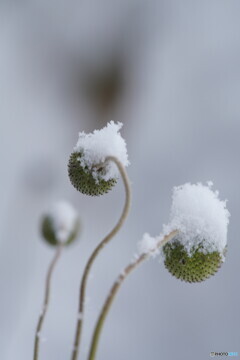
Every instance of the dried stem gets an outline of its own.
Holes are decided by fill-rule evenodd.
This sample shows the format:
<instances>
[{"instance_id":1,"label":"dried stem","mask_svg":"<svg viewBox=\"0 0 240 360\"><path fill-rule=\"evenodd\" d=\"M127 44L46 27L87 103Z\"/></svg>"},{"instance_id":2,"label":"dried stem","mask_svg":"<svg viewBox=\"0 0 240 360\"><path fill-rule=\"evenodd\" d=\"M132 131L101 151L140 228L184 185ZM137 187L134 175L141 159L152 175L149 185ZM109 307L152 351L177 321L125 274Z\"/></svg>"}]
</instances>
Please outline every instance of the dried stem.
<instances>
[{"instance_id":1,"label":"dried stem","mask_svg":"<svg viewBox=\"0 0 240 360\"><path fill-rule=\"evenodd\" d=\"M125 203L120 219L112 230L100 243L93 252L88 261L85 268L80 287L79 305L78 312L78 317L75 336L74 346L72 354L72 360L77 360L80 345L82 325L83 325L83 320L85 300L85 296L88 276L91 269L93 263L95 259L99 253L103 248L114 236L119 230L122 226L128 214L130 206L131 200L131 192L130 183L125 168L117 158L112 156L106 158L105 164L110 161L114 162L117 166L122 177L125 188L126 198Z\"/></svg>"},{"instance_id":2,"label":"dried stem","mask_svg":"<svg viewBox=\"0 0 240 360\"><path fill-rule=\"evenodd\" d=\"M54 257L51 262L48 269L46 277L45 286L45 290L43 306L38 322L35 335L34 352L33 360L38 360L39 349L40 335L41 331L44 321L46 313L48 309L49 301L50 297L51 279L53 271L58 260L61 254L63 246L61 243L57 248Z\"/></svg>"},{"instance_id":3,"label":"dried stem","mask_svg":"<svg viewBox=\"0 0 240 360\"><path fill-rule=\"evenodd\" d=\"M118 277L111 289L102 309L96 325L91 344L88 360L95 360L97 349L102 328L103 328L104 322L109 311L112 303L116 295L122 284L129 274L141 264L145 260L149 259L154 252L161 247L166 243L172 239L178 232L177 230L172 232L168 235L164 237L161 241L159 241L154 249L148 253L142 254L127 266L124 270Z\"/></svg>"}]
</instances>

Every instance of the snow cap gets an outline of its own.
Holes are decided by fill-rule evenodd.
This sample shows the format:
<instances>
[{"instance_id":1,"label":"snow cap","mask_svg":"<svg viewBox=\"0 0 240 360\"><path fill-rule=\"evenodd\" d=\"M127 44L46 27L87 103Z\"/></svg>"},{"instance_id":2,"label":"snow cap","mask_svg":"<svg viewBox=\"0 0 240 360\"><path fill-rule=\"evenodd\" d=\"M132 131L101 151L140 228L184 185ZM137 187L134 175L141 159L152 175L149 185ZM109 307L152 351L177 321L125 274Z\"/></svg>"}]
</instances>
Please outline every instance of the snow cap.
<instances>
[{"instance_id":1,"label":"snow cap","mask_svg":"<svg viewBox=\"0 0 240 360\"><path fill-rule=\"evenodd\" d=\"M228 227L230 214L226 207L226 201L219 200L219 192L212 190L213 183L209 181L206 186L201 183L194 184L188 183L173 188L172 203L169 224L163 226L163 235L167 234L174 230L178 229L180 232L178 236L178 239L190 255L192 249L200 244L204 245L202 251L206 254L217 250L224 258L224 252L227 242L227 229Z\"/></svg>"},{"instance_id":2,"label":"snow cap","mask_svg":"<svg viewBox=\"0 0 240 360\"><path fill-rule=\"evenodd\" d=\"M78 142L74 148L74 152L81 153L79 160L83 168L87 167L89 169L99 164L104 163L107 156L115 156L126 168L129 164L126 143L119 132L123 125L121 122L115 123L110 121L105 127L100 130L95 130L91 133L87 134L84 132L80 132ZM109 162L107 166L106 171L100 176L103 180L107 181L110 179L117 179L119 175L118 170L116 166L113 162ZM97 175L93 173L93 176Z\"/></svg>"},{"instance_id":3,"label":"snow cap","mask_svg":"<svg viewBox=\"0 0 240 360\"><path fill-rule=\"evenodd\" d=\"M77 212L76 211L71 204L65 201L59 201L53 205L48 213L48 217L51 219L54 232L57 240L62 243L68 241L69 237L75 232L78 221L79 221Z\"/></svg>"}]
</instances>

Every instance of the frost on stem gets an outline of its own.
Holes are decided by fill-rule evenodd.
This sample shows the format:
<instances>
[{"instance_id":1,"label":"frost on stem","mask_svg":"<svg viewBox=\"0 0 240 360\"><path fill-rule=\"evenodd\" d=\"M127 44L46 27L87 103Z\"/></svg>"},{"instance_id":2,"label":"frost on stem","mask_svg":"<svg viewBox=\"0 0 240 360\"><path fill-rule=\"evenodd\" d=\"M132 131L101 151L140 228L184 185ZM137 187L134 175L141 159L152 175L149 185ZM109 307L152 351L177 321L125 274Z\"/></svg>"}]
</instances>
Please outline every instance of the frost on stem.
<instances>
[{"instance_id":1,"label":"frost on stem","mask_svg":"<svg viewBox=\"0 0 240 360\"><path fill-rule=\"evenodd\" d=\"M107 156L112 156L118 159L122 164L125 167L129 165L126 143L119 132L122 127L122 123L115 123L111 121L102 130L94 130L93 133L87 134L80 132L78 141L70 157L68 167L68 172L71 183L76 189L84 194L96 196L106 193L115 185L119 175L118 169L115 163L111 161L106 162Z\"/></svg>"},{"instance_id":2,"label":"frost on stem","mask_svg":"<svg viewBox=\"0 0 240 360\"><path fill-rule=\"evenodd\" d=\"M153 257L157 256L158 255L160 251L157 245L159 239L157 238L152 237L147 233L146 232L143 236L142 240L138 243L138 251L140 255L143 254L149 254Z\"/></svg>"},{"instance_id":3,"label":"frost on stem","mask_svg":"<svg viewBox=\"0 0 240 360\"><path fill-rule=\"evenodd\" d=\"M220 201L218 191L212 191L212 182L208 182L207 187L200 183L196 184L192 184L188 183L174 188L173 191L171 211L169 224L164 226L163 235L168 233L175 229L179 230L178 235L163 247L162 251L165 265L172 275L182 280L189 282L199 282L204 280L215 274L218 270L225 258L227 242L227 230L230 214L226 207L226 201Z\"/></svg>"},{"instance_id":4,"label":"frost on stem","mask_svg":"<svg viewBox=\"0 0 240 360\"><path fill-rule=\"evenodd\" d=\"M64 201L59 201L53 205L47 214L43 217L41 225L42 234L45 240L50 244L55 246L61 244L68 244L74 241L78 233L80 224L78 215L72 205Z\"/></svg>"},{"instance_id":5,"label":"frost on stem","mask_svg":"<svg viewBox=\"0 0 240 360\"><path fill-rule=\"evenodd\" d=\"M38 337L39 341L41 341L43 343L47 341L47 338L41 335L43 334L40 332L39 332L35 335Z\"/></svg>"}]
</instances>

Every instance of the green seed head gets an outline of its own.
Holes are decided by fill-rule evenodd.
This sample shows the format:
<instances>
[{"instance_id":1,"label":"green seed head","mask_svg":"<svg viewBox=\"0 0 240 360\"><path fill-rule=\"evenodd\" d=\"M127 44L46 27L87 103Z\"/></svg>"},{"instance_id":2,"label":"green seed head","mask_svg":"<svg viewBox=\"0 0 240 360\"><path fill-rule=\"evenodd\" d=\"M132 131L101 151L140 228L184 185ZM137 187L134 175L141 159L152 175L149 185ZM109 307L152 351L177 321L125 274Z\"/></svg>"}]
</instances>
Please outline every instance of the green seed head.
<instances>
[{"instance_id":1,"label":"green seed head","mask_svg":"<svg viewBox=\"0 0 240 360\"><path fill-rule=\"evenodd\" d=\"M58 239L58 235L55 228L53 219L50 215L46 215L42 218L41 227L41 232L44 239L47 243L53 246L56 246L63 242ZM63 245L68 245L70 244L76 239L79 232L80 227L80 223L79 219L76 219L73 230L70 232L67 238L63 243L65 244Z\"/></svg>"},{"instance_id":2,"label":"green seed head","mask_svg":"<svg viewBox=\"0 0 240 360\"><path fill-rule=\"evenodd\" d=\"M173 242L165 244L163 248L163 253L165 258L164 262L165 266L169 271L172 275L179 279L190 283L195 282L202 282L216 273L220 267L223 261L221 254L217 250L209 253L203 253L204 246L200 244L198 247L192 249L191 253L189 254L179 240L175 239Z\"/></svg>"},{"instance_id":3,"label":"green seed head","mask_svg":"<svg viewBox=\"0 0 240 360\"><path fill-rule=\"evenodd\" d=\"M107 193L116 184L117 180L115 179L109 179L107 182L100 177L105 173L106 169L103 167L94 167L91 169L82 166L80 161L82 154L77 152L73 152L70 157L68 167L68 172L70 180L73 186L79 191L84 194L94 196L98 196ZM94 173L95 176L93 176L93 171Z\"/></svg>"}]
</instances>

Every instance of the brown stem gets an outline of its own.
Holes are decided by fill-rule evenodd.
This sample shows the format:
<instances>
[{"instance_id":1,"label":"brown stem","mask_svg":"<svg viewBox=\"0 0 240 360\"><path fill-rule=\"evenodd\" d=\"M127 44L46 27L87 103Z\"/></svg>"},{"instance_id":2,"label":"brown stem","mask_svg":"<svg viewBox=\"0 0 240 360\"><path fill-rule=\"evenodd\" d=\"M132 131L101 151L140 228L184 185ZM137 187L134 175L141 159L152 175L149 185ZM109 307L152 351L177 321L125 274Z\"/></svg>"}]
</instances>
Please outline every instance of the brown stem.
<instances>
[{"instance_id":1,"label":"brown stem","mask_svg":"<svg viewBox=\"0 0 240 360\"><path fill-rule=\"evenodd\" d=\"M61 243L57 248L54 257L51 262L48 269L46 277L45 286L45 290L43 306L38 322L35 335L34 352L33 360L38 360L39 348L40 335L41 331L44 321L46 313L48 308L50 296L51 280L52 274L55 266L61 254L63 246Z\"/></svg>"},{"instance_id":2,"label":"brown stem","mask_svg":"<svg viewBox=\"0 0 240 360\"><path fill-rule=\"evenodd\" d=\"M72 360L77 360L80 345L82 325L83 325L83 320L85 300L86 289L88 276L91 269L93 263L95 259L99 253L103 248L113 237L119 230L122 226L128 214L130 206L131 200L131 192L130 183L125 168L117 158L112 156L107 157L105 162L113 161L117 166L122 177L125 189L126 197L125 203L120 219L112 230L100 243L93 252L88 261L85 268L80 287L79 303L77 324L76 328L74 346L72 354Z\"/></svg>"},{"instance_id":3,"label":"brown stem","mask_svg":"<svg viewBox=\"0 0 240 360\"><path fill-rule=\"evenodd\" d=\"M128 275L136 268L145 260L149 259L152 254L153 253L167 242L171 240L178 232L177 230L165 236L162 240L157 243L155 248L148 253L144 253L140 255L134 261L130 263L118 277L111 289L102 309L96 325L91 344L88 360L95 360L97 349L102 328L103 328L104 322L109 311L112 303L120 287Z\"/></svg>"}]
</instances>

